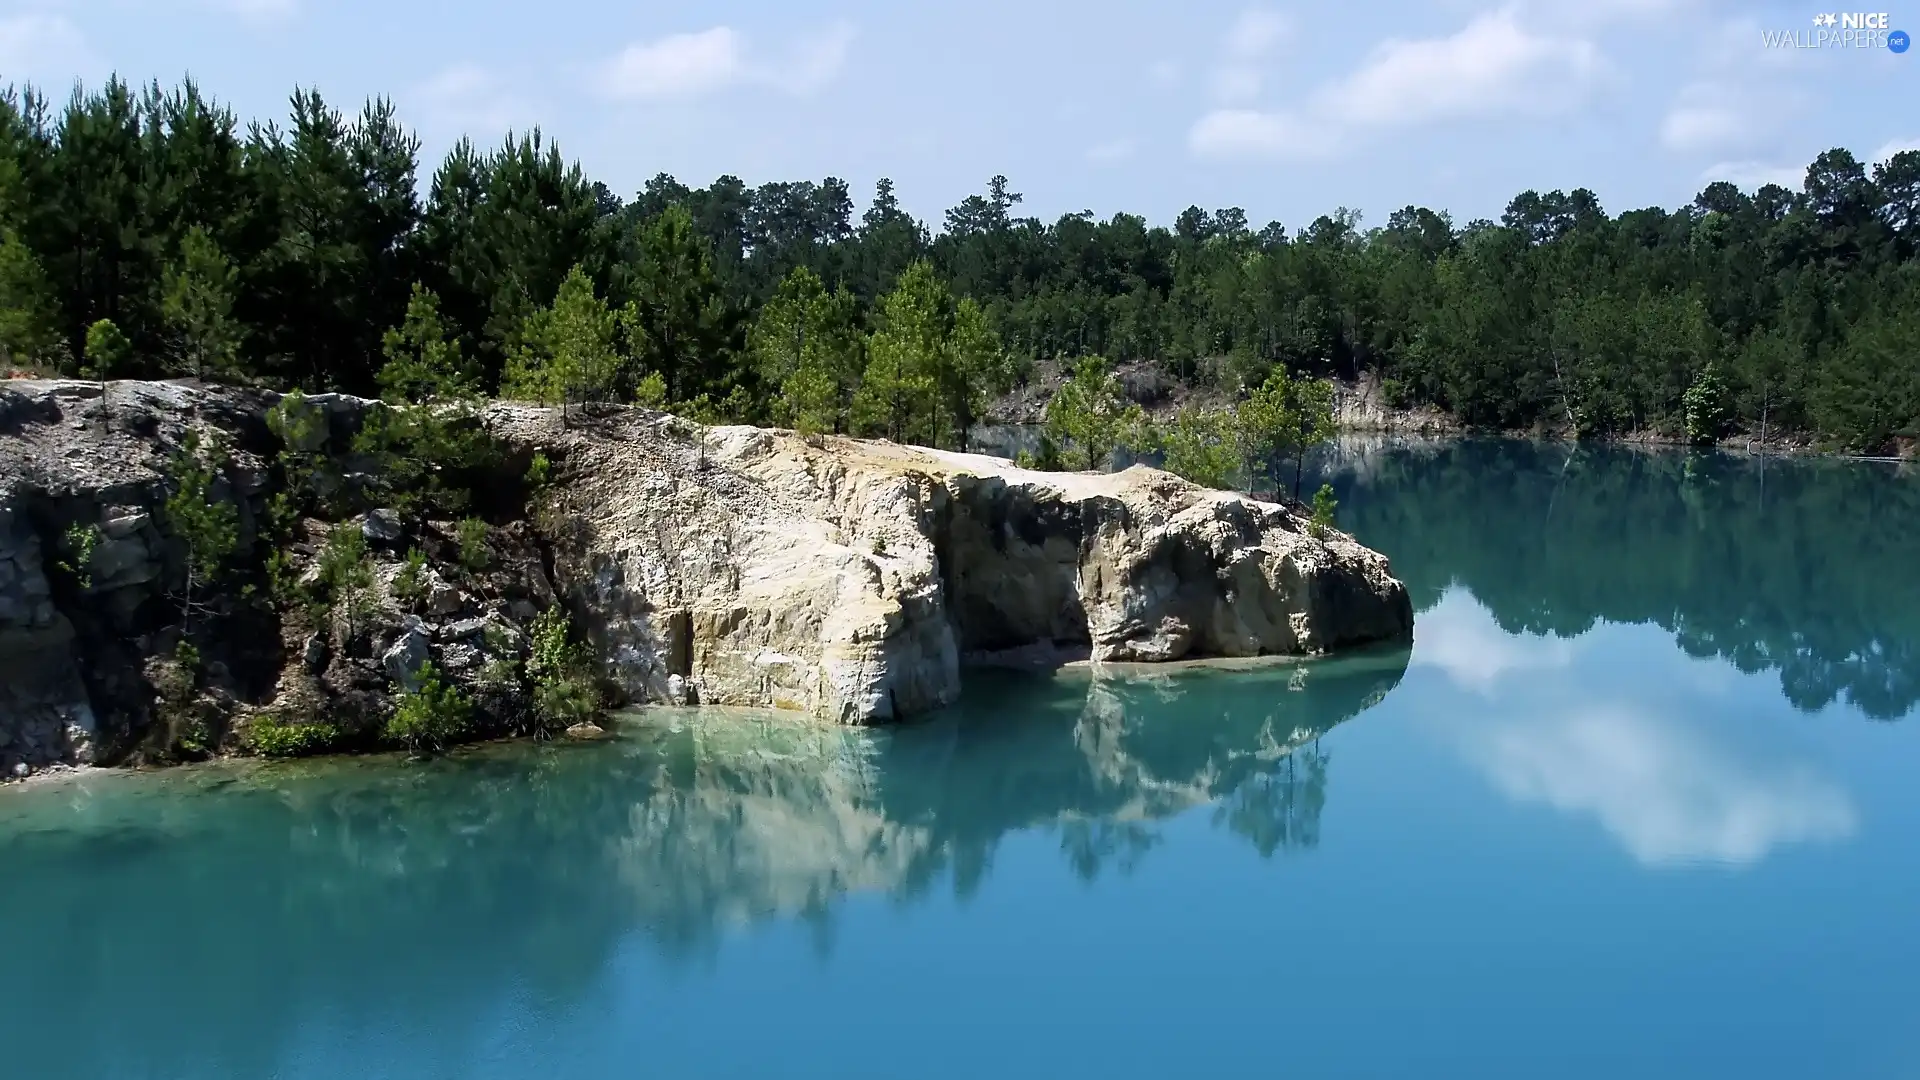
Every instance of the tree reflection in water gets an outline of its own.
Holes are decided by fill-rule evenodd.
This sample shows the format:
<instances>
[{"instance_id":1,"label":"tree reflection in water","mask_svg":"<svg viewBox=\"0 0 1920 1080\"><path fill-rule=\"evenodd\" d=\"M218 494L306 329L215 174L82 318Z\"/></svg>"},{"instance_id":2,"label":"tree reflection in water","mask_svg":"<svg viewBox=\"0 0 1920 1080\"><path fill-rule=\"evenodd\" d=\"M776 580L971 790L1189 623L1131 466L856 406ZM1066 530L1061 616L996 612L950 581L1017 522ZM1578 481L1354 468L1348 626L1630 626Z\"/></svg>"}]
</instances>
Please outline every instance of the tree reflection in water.
<instances>
[{"instance_id":1,"label":"tree reflection in water","mask_svg":"<svg viewBox=\"0 0 1920 1080\"><path fill-rule=\"evenodd\" d=\"M963 899L983 886L1002 840L1019 832L1055 832L1072 871L1089 881L1150 856L1162 819L1218 801L1228 826L1263 852L1311 840L1325 795L1325 757L1311 749L1319 734L1362 711L1400 680L1408 655L1399 651L1254 673L1197 673L1134 678L980 676L965 705L924 723L879 732L836 728L760 714L659 712L626 722L621 739L604 745L501 745L422 765L370 759L268 767L227 766L143 776L96 776L10 795L0 814L0 924L18 929L0 976L5 1041L34 1063L32 1031L63 1029L63 1015L98 1016L101 1038L57 1047L63 1074L108 1075L138 1056L136 1073L180 1076L211 1057L230 1075L271 1075L283 1043L323 1013L335 1024L377 1026L402 1013L413 1029L450 1038L479 1022L499 994L527 993L556 1010L593 995L619 942L638 935L668 962L708 962L729 925L798 916L830 950L834 907L850 892L881 892L909 904L946 886ZM218 1015L233 1034L220 1040L181 1039Z\"/></svg>"}]
</instances>

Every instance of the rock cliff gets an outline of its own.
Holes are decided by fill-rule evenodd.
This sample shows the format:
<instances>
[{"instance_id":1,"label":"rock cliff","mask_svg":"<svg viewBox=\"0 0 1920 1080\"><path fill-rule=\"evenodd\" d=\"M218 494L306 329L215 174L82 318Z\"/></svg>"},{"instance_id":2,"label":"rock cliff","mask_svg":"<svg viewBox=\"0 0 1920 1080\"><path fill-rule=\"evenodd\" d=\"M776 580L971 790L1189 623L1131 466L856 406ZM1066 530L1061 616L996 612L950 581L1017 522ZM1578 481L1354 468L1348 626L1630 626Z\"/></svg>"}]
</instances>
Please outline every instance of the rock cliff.
<instances>
[{"instance_id":1,"label":"rock cliff","mask_svg":"<svg viewBox=\"0 0 1920 1080\"><path fill-rule=\"evenodd\" d=\"M963 659L1045 658L1135 661L1314 653L1411 635L1411 605L1383 558L1337 533L1315 536L1300 509L1209 491L1145 467L1110 475L1035 473L994 458L740 427L707 428L643 409L608 409L591 416L515 404L491 405L480 418L498 449L496 476L475 484L475 530L349 498L368 467L351 440L375 404L330 395L306 399L324 418L307 449L334 462L343 493L275 539L265 527L270 500L286 485L284 444L265 421L273 394L157 383L112 383L105 416L97 383L17 381L0 385L0 765L10 774L56 762L168 759L154 747L234 748L261 715L280 723L324 719L336 733L372 732L425 661L475 693L483 734L513 729L526 687L484 688L484 673L523 669L534 618L558 604L585 634L609 701L775 706L852 724L921 714L956 700ZM211 606L180 602L188 559L164 503L179 483L170 470L190 430L212 431L228 449L209 497L238 507L239 556ZM372 593L346 620L265 597L270 557L311 582L343 523L363 537ZM185 680L159 663L183 638L183 618L202 672ZM551 474L536 490L521 481L536 454Z\"/></svg>"}]
</instances>

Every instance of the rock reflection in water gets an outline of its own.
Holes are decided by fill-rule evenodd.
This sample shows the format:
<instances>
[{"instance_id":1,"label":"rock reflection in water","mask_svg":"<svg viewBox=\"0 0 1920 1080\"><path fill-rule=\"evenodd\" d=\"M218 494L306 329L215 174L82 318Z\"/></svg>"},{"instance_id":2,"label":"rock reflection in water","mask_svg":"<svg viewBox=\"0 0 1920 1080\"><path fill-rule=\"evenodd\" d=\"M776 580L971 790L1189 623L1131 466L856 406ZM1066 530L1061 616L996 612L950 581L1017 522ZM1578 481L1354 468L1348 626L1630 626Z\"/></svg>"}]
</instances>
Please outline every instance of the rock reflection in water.
<instances>
[{"instance_id":1,"label":"rock reflection in water","mask_svg":"<svg viewBox=\"0 0 1920 1080\"><path fill-rule=\"evenodd\" d=\"M965 705L924 723L883 731L832 728L763 714L658 712L628 720L618 742L587 746L498 746L419 766L379 760L181 770L146 776L102 775L7 794L0 807L0 924L15 929L0 975L0 1037L24 1075L192 1075L211 1062L232 1075L271 1075L293 1035L316 1021L371 1031L404 1014L410 1029L454 1040L503 1000L528 994L536 1009L566 1009L592 994L621 942L637 936L668 962L711 958L727 926L795 915L825 923L839 897L866 890L912 901L943 884L965 897L987 880L997 846L1012 833L1053 830L1074 873L1090 879L1150 852L1161 819L1215 801L1219 821L1265 853L1312 842L1326 793L1325 755L1294 756L1326 730L1366 709L1401 679L1408 654L1398 651L1250 673L1187 673L1135 679L976 677ZM38 1049L33 1032L64 1029L73 1014L99 1018L98 1039ZM221 1018L221 1038L194 1037L209 1016Z\"/></svg>"}]
</instances>

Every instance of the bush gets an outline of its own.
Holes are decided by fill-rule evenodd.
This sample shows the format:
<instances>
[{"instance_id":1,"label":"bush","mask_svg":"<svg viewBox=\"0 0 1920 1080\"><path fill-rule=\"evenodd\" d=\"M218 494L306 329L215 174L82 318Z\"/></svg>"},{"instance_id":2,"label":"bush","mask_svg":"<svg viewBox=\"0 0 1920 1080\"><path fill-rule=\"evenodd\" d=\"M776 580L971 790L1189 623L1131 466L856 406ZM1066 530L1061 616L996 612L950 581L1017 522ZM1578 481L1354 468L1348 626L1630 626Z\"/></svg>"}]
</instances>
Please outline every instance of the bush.
<instances>
[{"instance_id":1,"label":"bush","mask_svg":"<svg viewBox=\"0 0 1920 1080\"><path fill-rule=\"evenodd\" d=\"M487 526L481 519L469 517L458 523L457 530L457 540L459 552L459 560L463 566L476 571L485 569L489 562L489 554L486 543L487 537Z\"/></svg>"},{"instance_id":2,"label":"bush","mask_svg":"<svg viewBox=\"0 0 1920 1080\"><path fill-rule=\"evenodd\" d=\"M570 639L568 616L558 607L547 610L536 617L532 630L527 673L533 684L533 696L536 718L542 729L549 731L560 730L597 716L601 703L585 651Z\"/></svg>"},{"instance_id":3,"label":"bush","mask_svg":"<svg viewBox=\"0 0 1920 1080\"><path fill-rule=\"evenodd\" d=\"M83 591L92 588L91 566L94 553L102 534L97 525L74 522L67 529L63 537L64 557L58 564L60 568L68 573Z\"/></svg>"},{"instance_id":4,"label":"bush","mask_svg":"<svg viewBox=\"0 0 1920 1080\"><path fill-rule=\"evenodd\" d=\"M404 605L413 605L424 599L427 591L425 554L414 548L408 554L399 572L395 575L391 587L392 595Z\"/></svg>"},{"instance_id":5,"label":"bush","mask_svg":"<svg viewBox=\"0 0 1920 1080\"><path fill-rule=\"evenodd\" d=\"M288 723L269 713L258 715L251 723L246 734L246 748L258 756L273 758L293 758L310 756L329 752L340 743L342 732L335 725L325 722Z\"/></svg>"},{"instance_id":6,"label":"bush","mask_svg":"<svg viewBox=\"0 0 1920 1080\"><path fill-rule=\"evenodd\" d=\"M402 691L395 713L385 727L386 736L416 754L440 750L460 737L467 729L472 713L472 704L458 687L443 683L436 667L429 661L416 674L417 687Z\"/></svg>"},{"instance_id":7,"label":"bush","mask_svg":"<svg viewBox=\"0 0 1920 1080\"><path fill-rule=\"evenodd\" d=\"M543 489L552 481L552 467L550 459L542 452L536 452L533 456L525 476L528 487L533 491L537 492Z\"/></svg>"}]
</instances>

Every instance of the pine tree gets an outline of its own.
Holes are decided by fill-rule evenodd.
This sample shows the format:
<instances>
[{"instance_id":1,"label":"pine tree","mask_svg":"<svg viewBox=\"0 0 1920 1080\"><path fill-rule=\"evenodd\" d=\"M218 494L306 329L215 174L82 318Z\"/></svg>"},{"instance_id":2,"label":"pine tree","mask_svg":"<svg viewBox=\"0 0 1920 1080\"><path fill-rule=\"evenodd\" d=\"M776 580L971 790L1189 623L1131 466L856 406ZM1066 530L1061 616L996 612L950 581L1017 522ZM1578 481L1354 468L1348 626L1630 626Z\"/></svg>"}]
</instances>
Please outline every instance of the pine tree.
<instances>
[{"instance_id":1,"label":"pine tree","mask_svg":"<svg viewBox=\"0 0 1920 1080\"><path fill-rule=\"evenodd\" d=\"M416 282L402 324L385 332L382 351L387 359L378 376L383 399L396 404L472 398L479 394L477 379L464 359L459 339L451 337L439 311L438 296Z\"/></svg>"},{"instance_id":2,"label":"pine tree","mask_svg":"<svg viewBox=\"0 0 1920 1080\"><path fill-rule=\"evenodd\" d=\"M169 369L198 378L230 378L237 374L242 327L231 317L237 272L204 228L194 226L182 239L178 258L168 265L162 278L162 312L167 331Z\"/></svg>"},{"instance_id":3,"label":"pine tree","mask_svg":"<svg viewBox=\"0 0 1920 1080\"><path fill-rule=\"evenodd\" d=\"M828 292L818 276L804 266L789 274L763 309L749 336L749 348L762 384L779 389L771 411L775 420L807 432L845 432L853 393L860 376L860 340L853 321L853 298L841 292Z\"/></svg>"},{"instance_id":4,"label":"pine tree","mask_svg":"<svg viewBox=\"0 0 1920 1080\"><path fill-rule=\"evenodd\" d=\"M637 263L630 286L635 353L644 368L661 376L668 399L675 402L726 397L744 373L732 368L734 318L714 274L706 243L694 228L692 217L684 207L673 206L642 227L637 242Z\"/></svg>"},{"instance_id":5,"label":"pine tree","mask_svg":"<svg viewBox=\"0 0 1920 1080\"><path fill-rule=\"evenodd\" d=\"M626 362L618 347L619 318L595 292L591 279L577 266L563 282L551 306L531 315L521 335L522 344L509 363L502 394L527 400L561 404L564 424L568 402L604 401L612 394Z\"/></svg>"},{"instance_id":6,"label":"pine tree","mask_svg":"<svg viewBox=\"0 0 1920 1080\"><path fill-rule=\"evenodd\" d=\"M934 441L937 437L939 378L947 342L945 305L950 298L928 261L914 263L901 277L899 284L880 302L879 327L869 339L867 367L853 404L857 431L884 435L897 441Z\"/></svg>"}]
</instances>

